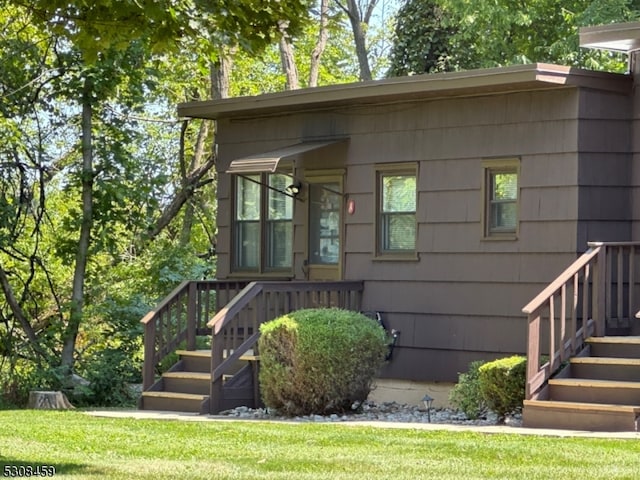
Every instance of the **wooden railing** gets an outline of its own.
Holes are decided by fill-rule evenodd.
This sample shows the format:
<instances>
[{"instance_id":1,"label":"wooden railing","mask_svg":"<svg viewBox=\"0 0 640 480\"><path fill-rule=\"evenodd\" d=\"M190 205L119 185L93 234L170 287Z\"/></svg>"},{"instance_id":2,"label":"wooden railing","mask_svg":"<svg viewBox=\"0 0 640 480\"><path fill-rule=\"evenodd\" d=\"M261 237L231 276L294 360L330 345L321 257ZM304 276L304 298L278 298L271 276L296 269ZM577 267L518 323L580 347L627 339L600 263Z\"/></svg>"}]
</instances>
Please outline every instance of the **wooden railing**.
<instances>
[{"instance_id":1,"label":"wooden railing","mask_svg":"<svg viewBox=\"0 0 640 480\"><path fill-rule=\"evenodd\" d=\"M250 281L211 281L186 281L182 283L172 292L153 310L148 313L141 321L144 326L144 348L143 389L148 390L154 382L158 366L164 358L176 350L184 342L186 350L196 350L196 337L212 335L207 323L221 306L225 305L243 289Z\"/></svg>"},{"instance_id":2,"label":"wooden railing","mask_svg":"<svg viewBox=\"0 0 640 480\"><path fill-rule=\"evenodd\" d=\"M589 243L589 249L528 304L522 310L528 317L527 375L526 399L547 399L547 382L551 375L567 360L583 348L585 339L590 336L605 336L607 329L626 328L637 309L637 277L640 243L633 242Z\"/></svg>"},{"instance_id":3,"label":"wooden railing","mask_svg":"<svg viewBox=\"0 0 640 480\"><path fill-rule=\"evenodd\" d=\"M359 281L318 282L302 281L273 282L265 281L257 281L249 284L232 301L219 311L208 324L213 330L212 351L212 363L213 367L210 396L210 413L216 414L222 409L223 387L223 375L230 373L238 359L251 350L256 356L260 324L297 309L317 307L335 307L352 310L360 310L363 282Z\"/></svg>"}]
</instances>

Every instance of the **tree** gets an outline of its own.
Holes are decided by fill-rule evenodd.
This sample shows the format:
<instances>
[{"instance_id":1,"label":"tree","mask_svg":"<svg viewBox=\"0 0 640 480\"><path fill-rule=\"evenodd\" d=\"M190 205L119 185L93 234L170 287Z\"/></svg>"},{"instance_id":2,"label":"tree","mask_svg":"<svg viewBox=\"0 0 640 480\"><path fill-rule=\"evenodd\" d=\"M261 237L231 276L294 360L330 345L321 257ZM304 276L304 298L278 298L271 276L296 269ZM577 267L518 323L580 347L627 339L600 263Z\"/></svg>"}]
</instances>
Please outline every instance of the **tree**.
<instances>
[{"instance_id":1,"label":"tree","mask_svg":"<svg viewBox=\"0 0 640 480\"><path fill-rule=\"evenodd\" d=\"M455 34L456 28L452 26L445 26L446 14L439 0L408 1L399 11L396 19L394 43L391 55L391 65L388 72L388 76L398 76L449 71L454 68L450 63L450 52L451 48L450 37Z\"/></svg>"},{"instance_id":2,"label":"tree","mask_svg":"<svg viewBox=\"0 0 640 480\"><path fill-rule=\"evenodd\" d=\"M345 0L344 4L341 0L335 0L337 4L346 14L351 25L360 72L360 80L372 80L371 69L369 63L368 51L366 37L366 32L375 8L379 0L367 0L363 1L353 0Z\"/></svg>"},{"instance_id":3,"label":"tree","mask_svg":"<svg viewBox=\"0 0 640 480\"><path fill-rule=\"evenodd\" d=\"M635 0L594 0L587 2L580 0L535 0L522 5L505 0L478 3L467 0L409 0L398 17L397 28L398 34L395 41L392 74L420 73L423 58L425 71L438 71L437 58L444 59L442 70L459 70L496 67L514 64L541 62L557 63L597 69L618 70L625 68L620 56L604 52L580 50L578 43L578 29L582 26L624 21L636 18L639 2Z\"/></svg>"},{"instance_id":4,"label":"tree","mask_svg":"<svg viewBox=\"0 0 640 480\"><path fill-rule=\"evenodd\" d=\"M141 111L146 99L156 86L159 74L152 64L162 57L162 52L177 52L176 47L188 40L210 55L226 44L260 48L279 35L277 20L288 19L291 31L295 31L306 11L303 1L281 2L276 0L264 2L223 0L219 2L104 0L87 3L50 0L35 0L25 7L22 3L4 0L3 18L11 26L16 18L21 18L20 29L33 31L31 36L24 35L24 49L37 49L39 55L25 71L36 70L42 73L32 81L24 79L6 88L24 93L31 103L15 104L16 112L5 109L5 118L22 136L13 153L19 160L8 166L20 172L29 161L21 159L33 152L24 146L26 124L37 128L44 122L61 132L68 124L72 127L59 136L65 144L50 149L43 143L34 155L36 159L68 152L50 166L37 164L38 177L27 188L6 184L14 193L5 195L7 210L16 208L15 196L39 186L41 194L46 190L43 186L55 172L65 172L69 177L60 184L67 198L80 200L71 204L57 250L73 268L70 292L60 297L60 288L51 284L61 322L51 344L65 371L72 372L80 327L85 318L87 276L96 273L91 261L116 246L118 234L108 231L116 225L136 224L133 230L139 230L146 218L131 206L139 199L144 206L143 189L121 190L135 175L137 156L131 155L137 132L131 115ZM18 268L5 269L3 260L0 279L5 299L27 338L35 344L33 321L24 309L29 295L29 277L24 278ZM176 215L179 208L201 183L201 179L214 162L208 160L183 176L182 188L177 191L175 203L169 201L167 217L160 217L157 224ZM41 267L42 244L26 242L33 249L30 255L19 255L17 260ZM17 54L9 38L3 46L5 54ZM149 242L158 232L147 224L145 239ZM13 294L18 284L25 286L22 297ZM213 32L207 39L195 35L201 31ZM6 331L10 331L9 318L3 314ZM204 139L194 148L204 152ZM17 63L10 63L11 70L18 73ZM28 274L35 277L34 266ZM206 131L201 131L200 138L206 137Z\"/></svg>"}]
</instances>

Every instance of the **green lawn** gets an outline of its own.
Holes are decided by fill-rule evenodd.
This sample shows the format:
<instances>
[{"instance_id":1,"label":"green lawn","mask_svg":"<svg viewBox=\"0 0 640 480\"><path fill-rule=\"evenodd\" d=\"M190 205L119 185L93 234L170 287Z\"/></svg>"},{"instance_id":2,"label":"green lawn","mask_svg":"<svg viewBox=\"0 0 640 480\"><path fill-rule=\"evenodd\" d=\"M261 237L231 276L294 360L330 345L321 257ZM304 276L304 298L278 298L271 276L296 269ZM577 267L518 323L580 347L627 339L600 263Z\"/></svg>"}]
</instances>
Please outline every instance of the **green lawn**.
<instances>
[{"instance_id":1,"label":"green lawn","mask_svg":"<svg viewBox=\"0 0 640 480\"><path fill-rule=\"evenodd\" d=\"M332 424L247 422L237 421L185 422L181 421L97 418L78 412L10 410L0 412L0 479L6 465L55 466L58 477L73 479L109 478L114 479L362 479L465 479L559 479L637 479L640 474L640 441L633 439L560 438L529 435L497 434L361 427Z\"/></svg>"}]
</instances>

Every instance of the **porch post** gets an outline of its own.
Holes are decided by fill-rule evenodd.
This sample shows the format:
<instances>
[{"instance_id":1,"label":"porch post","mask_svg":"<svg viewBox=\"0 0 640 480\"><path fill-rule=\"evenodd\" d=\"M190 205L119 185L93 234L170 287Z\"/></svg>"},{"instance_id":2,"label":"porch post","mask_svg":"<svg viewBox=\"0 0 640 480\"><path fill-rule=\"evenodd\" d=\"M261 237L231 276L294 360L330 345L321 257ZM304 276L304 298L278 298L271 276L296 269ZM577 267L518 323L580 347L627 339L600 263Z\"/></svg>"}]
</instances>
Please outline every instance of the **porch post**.
<instances>
[{"instance_id":1,"label":"porch post","mask_svg":"<svg viewBox=\"0 0 640 480\"><path fill-rule=\"evenodd\" d=\"M196 331L198 319L197 318L197 297L198 293L197 284L195 281L191 281L188 286L187 305L187 350L192 351L196 349Z\"/></svg>"},{"instance_id":2,"label":"porch post","mask_svg":"<svg viewBox=\"0 0 640 480\"><path fill-rule=\"evenodd\" d=\"M145 324L144 339L144 351L143 374L143 391L148 390L153 385L155 377L155 366L154 362L155 352L155 344L156 328L155 319Z\"/></svg>"},{"instance_id":3,"label":"porch post","mask_svg":"<svg viewBox=\"0 0 640 480\"><path fill-rule=\"evenodd\" d=\"M528 337L527 360L527 364L526 399L531 399L533 395L532 388L532 382L538 373L539 369L540 353L540 326L541 322L540 317L540 311L539 309L528 315Z\"/></svg>"},{"instance_id":4,"label":"porch post","mask_svg":"<svg viewBox=\"0 0 640 480\"><path fill-rule=\"evenodd\" d=\"M593 315L595 323L595 334L597 337L601 337L605 335L606 320L606 286L607 264L607 253L605 245L600 245L600 249L596 257L595 270L595 279L593 306Z\"/></svg>"}]
</instances>

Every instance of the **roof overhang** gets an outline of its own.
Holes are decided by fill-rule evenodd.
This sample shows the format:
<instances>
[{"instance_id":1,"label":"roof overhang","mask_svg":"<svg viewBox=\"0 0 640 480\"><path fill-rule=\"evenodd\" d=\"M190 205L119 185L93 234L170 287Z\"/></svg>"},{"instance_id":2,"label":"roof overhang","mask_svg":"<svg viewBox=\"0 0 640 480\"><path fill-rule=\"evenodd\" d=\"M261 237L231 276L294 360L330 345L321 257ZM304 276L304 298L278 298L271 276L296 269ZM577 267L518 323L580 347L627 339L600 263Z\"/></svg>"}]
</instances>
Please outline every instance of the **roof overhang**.
<instances>
[{"instance_id":1,"label":"roof overhang","mask_svg":"<svg viewBox=\"0 0 640 480\"><path fill-rule=\"evenodd\" d=\"M276 171L281 161L291 159L299 155L324 148L345 140L343 138L338 140L305 142L294 144L286 147L271 151L252 155L232 160L225 173L232 174L252 174L264 172L272 173Z\"/></svg>"},{"instance_id":2,"label":"roof overhang","mask_svg":"<svg viewBox=\"0 0 640 480\"><path fill-rule=\"evenodd\" d=\"M580 28L579 34L580 38L580 46L585 48L600 49L629 53L640 49L640 22L629 22Z\"/></svg>"},{"instance_id":3,"label":"roof overhang","mask_svg":"<svg viewBox=\"0 0 640 480\"><path fill-rule=\"evenodd\" d=\"M437 74L429 74L303 89L254 96L184 103L178 106L178 114L183 117L214 119L241 117L252 117L312 110L412 101L416 100L489 95L511 92L577 87L587 87L627 94L631 92L632 80L625 75L593 71L548 64L531 64L499 68Z\"/></svg>"}]
</instances>

